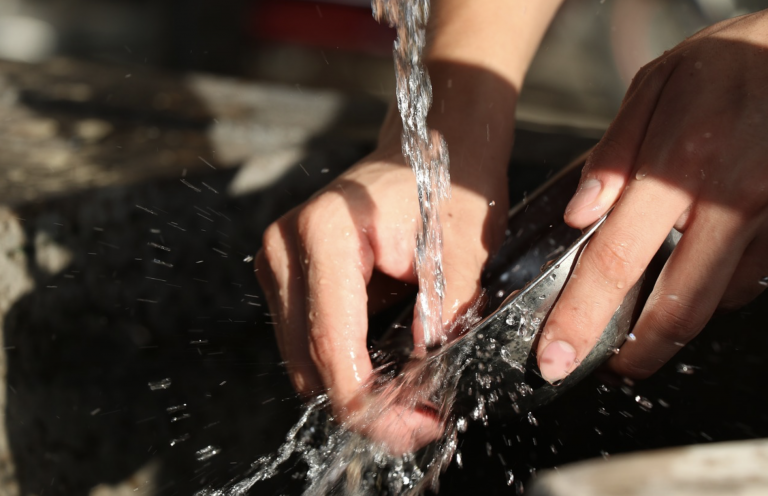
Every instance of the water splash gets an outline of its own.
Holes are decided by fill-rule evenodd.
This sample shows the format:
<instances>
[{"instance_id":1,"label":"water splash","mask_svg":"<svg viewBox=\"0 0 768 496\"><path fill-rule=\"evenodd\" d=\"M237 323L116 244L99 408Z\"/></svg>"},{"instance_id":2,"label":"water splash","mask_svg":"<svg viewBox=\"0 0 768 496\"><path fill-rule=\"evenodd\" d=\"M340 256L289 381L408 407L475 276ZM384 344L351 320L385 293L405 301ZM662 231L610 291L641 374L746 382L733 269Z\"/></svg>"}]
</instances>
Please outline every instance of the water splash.
<instances>
[{"instance_id":1,"label":"water splash","mask_svg":"<svg viewBox=\"0 0 768 496\"><path fill-rule=\"evenodd\" d=\"M195 456L196 460L201 462L208 460L221 453L222 449L216 446L210 445L195 452Z\"/></svg>"},{"instance_id":2,"label":"water splash","mask_svg":"<svg viewBox=\"0 0 768 496\"><path fill-rule=\"evenodd\" d=\"M165 390L170 388L172 384L172 380L169 378L165 378L159 381L149 382L148 385L151 391Z\"/></svg>"}]
</instances>

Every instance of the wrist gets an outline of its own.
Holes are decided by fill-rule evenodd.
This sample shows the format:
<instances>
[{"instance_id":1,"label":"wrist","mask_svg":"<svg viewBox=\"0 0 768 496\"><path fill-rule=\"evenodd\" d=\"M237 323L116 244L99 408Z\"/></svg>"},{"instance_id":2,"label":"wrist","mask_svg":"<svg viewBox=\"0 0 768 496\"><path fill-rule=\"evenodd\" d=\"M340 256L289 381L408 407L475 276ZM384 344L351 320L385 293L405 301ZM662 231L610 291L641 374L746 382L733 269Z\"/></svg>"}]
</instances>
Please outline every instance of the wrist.
<instances>
[{"instance_id":1,"label":"wrist","mask_svg":"<svg viewBox=\"0 0 768 496\"><path fill-rule=\"evenodd\" d=\"M433 88L433 105L428 117L428 125L442 134L447 142L451 161L452 176L501 173L505 174L513 144L515 111L517 100L517 90L504 78L484 68L440 60L430 60L427 64Z\"/></svg>"},{"instance_id":2,"label":"wrist","mask_svg":"<svg viewBox=\"0 0 768 496\"><path fill-rule=\"evenodd\" d=\"M428 116L428 126L440 132L446 140L450 152L457 151L462 155L483 156L487 162L499 167L506 167L512 147L517 91L502 78L481 68L441 61L432 61L427 64L433 90L433 101ZM402 122L396 102L392 101L380 130L377 149L382 150L399 150L401 146ZM452 167L463 167L465 161L451 152Z\"/></svg>"}]
</instances>

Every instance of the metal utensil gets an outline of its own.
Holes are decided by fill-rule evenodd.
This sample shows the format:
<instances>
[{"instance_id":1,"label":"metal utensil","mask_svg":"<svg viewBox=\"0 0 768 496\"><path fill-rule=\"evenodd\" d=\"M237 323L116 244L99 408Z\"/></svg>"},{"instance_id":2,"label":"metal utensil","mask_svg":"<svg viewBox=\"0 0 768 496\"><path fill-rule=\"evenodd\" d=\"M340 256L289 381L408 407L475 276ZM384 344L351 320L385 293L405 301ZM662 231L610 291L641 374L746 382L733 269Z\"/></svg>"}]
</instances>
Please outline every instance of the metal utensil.
<instances>
[{"instance_id":1,"label":"metal utensil","mask_svg":"<svg viewBox=\"0 0 768 496\"><path fill-rule=\"evenodd\" d=\"M448 363L462 363L455 405L457 409L475 409L479 403L484 405L483 411L505 414L524 414L550 402L587 376L616 352L626 339L660 271L680 237L680 233L673 230L638 282L631 288L592 350L570 375L556 385L550 384L541 377L533 349L550 313L572 273L584 249L609 216L609 212L582 233L567 226L561 219L566 203L577 186L585 156L571 164L533 193L527 200L510 211L506 241L486 269L482 283L489 296L488 308L497 308L461 337L435 354L433 358ZM404 361L410 353L412 342L410 332L404 332L413 313L411 306L377 345L386 360Z\"/></svg>"},{"instance_id":2,"label":"metal utensil","mask_svg":"<svg viewBox=\"0 0 768 496\"><path fill-rule=\"evenodd\" d=\"M560 245L552 249L560 255L552 261L547 261L536 276L521 289L510 292L497 291L495 296L506 295L496 310L476 325L464 338L473 337L480 349L475 355L474 363L469 363L459 383L459 389L476 401L477 391L477 372L493 378L493 388L508 395L512 400L511 404L500 402L495 404L493 411L522 413L529 412L551 401L587 376L614 354L625 341L657 277L680 237L680 232L673 230L640 279L630 290L586 358L563 380L556 384L550 384L541 377L533 349L550 313L577 264L584 249L610 215L610 211L584 231L566 250ZM557 189L558 183L565 180L573 182L574 170L579 171L584 161L579 161L566 169L564 173L540 189L535 200L540 201ZM510 272L520 272L519 261L512 260L507 271L496 276L496 285L510 278ZM526 216L522 207L511 213L510 222L516 216ZM544 246L553 244L550 239L543 242Z\"/></svg>"}]
</instances>

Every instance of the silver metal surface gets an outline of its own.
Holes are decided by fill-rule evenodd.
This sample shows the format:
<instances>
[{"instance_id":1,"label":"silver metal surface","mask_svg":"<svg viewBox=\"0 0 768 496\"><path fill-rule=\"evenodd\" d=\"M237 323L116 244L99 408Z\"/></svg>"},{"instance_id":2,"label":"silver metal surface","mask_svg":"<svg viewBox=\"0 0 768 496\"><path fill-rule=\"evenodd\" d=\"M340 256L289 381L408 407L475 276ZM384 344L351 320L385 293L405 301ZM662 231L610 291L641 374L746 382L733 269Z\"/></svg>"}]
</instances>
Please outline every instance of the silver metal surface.
<instances>
[{"instance_id":1,"label":"silver metal surface","mask_svg":"<svg viewBox=\"0 0 768 496\"><path fill-rule=\"evenodd\" d=\"M529 412L551 401L587 376L619 350L626 339L660 271L680 237L680 233L673 229L654 259L639 280L628 292L594 347L581 363L563 380L556 384L547 383L541 376L533 349L551 311L557 302L583 251L610 215L610 211L574 240L567 250L558 245L552 250L561 254L555 260L545 260L541 272L521 289L510 292L494 311L467 333L462 339L472 336L480 342L491 343L492 352L478 355L475 364L468 365L470 370L493 370L502 373L494 376L495 388L499 391L505 391L513 400L511 404L498 401L492 410L502 413L512 411L517 414ZM578 161L537 192L536 201L547 200L548 194L563 194L557 187L583 165L583 161ZM523 257L507 260L509 267L496 277L496 286L501 281L508 281L512 272L520 272L522 263L542 263L542 250L532 257L530 249ZM470 395L476 380L471 373L465 373L458 389ZM553 237L543 236L535 242L543 246L557 245ZM517 216L527 217L526 209L519 207L511 212L510 225ZM564 231L554 229L552 233L562 239ZM505 291L499 289L497 296Z\"/></svg>"},{"instance_id":2,"label":"silver metal surface","mask_svg":"<svg viewBox=\"0 0 768 496\"><path fill-rule=\"evenodd\" d=\"M512 393L514 401L510 406L517 413L528 412L549 402L588 375L615 353L624 342L632 326L636 312L643 302L640 297L646 274L631 288L592 350L570 375L556 385L550 384L542 379L532 350L551 310L554 306L588 242L604 223L609 214L606 214L585 232L558 258L546 266L538 276L521 290L511 293L497 310L480 322L468 335L482 335L482 340L494 342L499 351L483 362L484 368L504 372L496 382L498 389ZM504 403L498 403L495 409L505 411ZM469 390L469 386L459 388Z\"/></svg>"}]
</instances>

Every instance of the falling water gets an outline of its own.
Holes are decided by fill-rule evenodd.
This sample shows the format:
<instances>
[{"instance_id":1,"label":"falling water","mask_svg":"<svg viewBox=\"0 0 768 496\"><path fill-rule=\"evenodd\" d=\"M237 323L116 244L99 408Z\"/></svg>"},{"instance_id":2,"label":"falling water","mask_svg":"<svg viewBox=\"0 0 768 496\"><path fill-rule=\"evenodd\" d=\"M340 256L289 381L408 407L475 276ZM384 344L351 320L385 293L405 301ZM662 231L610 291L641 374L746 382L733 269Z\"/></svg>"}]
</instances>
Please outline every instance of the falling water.
<instances>
[{"instance_id":1,"label":"falling water","mask_svg":"<svg viewBox=\"0 0 768 496\"><path fill-rule=\"evenodd\" d=\"M439 203L450 195L450 186L448 150L444 140L436 131L428 129L426 121L428 112L432 102L432 88L427 71L422 62L422 52L425 44L427 19L429 15L429 0L372 0L374 17L380 22L387 22L397 29L398 36L394 50L397 102L402 122L402 149L404 158L413 170L416 178L421 219L420 228L417 235L416 268L419 284L417 308L426 346L437 344L438 339L443 340L445 335L442 331L442 308L445 284L442 265L442 230L439 217Z\"/></svg>"}]
</instances>

